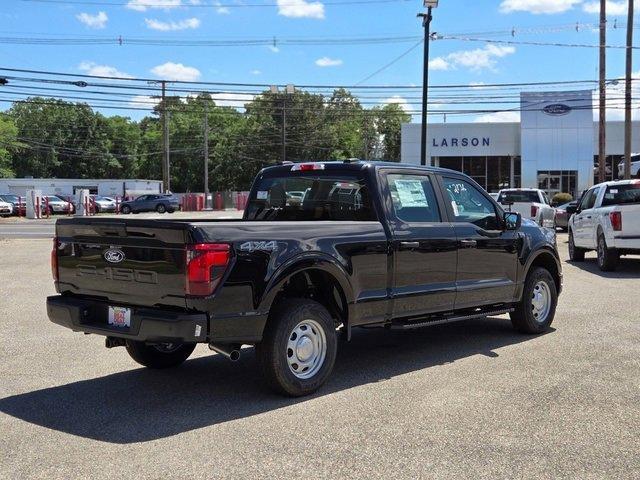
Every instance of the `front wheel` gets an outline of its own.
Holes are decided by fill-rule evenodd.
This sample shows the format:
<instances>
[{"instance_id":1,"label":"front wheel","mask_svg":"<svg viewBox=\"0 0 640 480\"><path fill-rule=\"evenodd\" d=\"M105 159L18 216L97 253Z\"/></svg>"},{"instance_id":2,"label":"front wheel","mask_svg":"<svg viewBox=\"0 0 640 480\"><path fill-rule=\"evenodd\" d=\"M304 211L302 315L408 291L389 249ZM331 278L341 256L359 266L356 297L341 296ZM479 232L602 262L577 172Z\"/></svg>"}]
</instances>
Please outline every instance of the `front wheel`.
<instances>
[{"instance_id":1,"label":"front wheel","mask_svg":"<svg viewBox=\"0 0 640 480\"><path fill-rule=\"evenodd\" d=\"M164 204L158 204L156 207L157 214L158 213L163 214L166 212L166 208Z\"/></svg>"},{"instance_id":2,"label":"front wheel","mask_svg":"<svg viewBox=\"0 0 640 480\"><path fill-rule=\"evenodd\" d=\"M617 267L619 260L620 256L617 250L608 248L606 244L606 240L603 234L601 232L598 238L597 257L598 268L599 267L601 271L614 271Z\"/></svg>"},{"instance_id":3,"label":"front wheel","mask_svg":"<svg viewBox=\"0 0 640 480\"><path fill-rule=\"evenodd\" d=\"M575 243L573 233L570 229L569 232L568 246L569 256L569 260L576 262L580 262L584 261L585 255L585 250L575 246Z\"/></svg>"},{"instance_id":4,"label":"front wheel","mask_svg":"<svg viewBox=\"0 0 640 480\"><path fill-rule=\"evenodd\" d=\"M120 212L123 214L130 214L131 212L131 207L127 206L129 205L125 205L121 207Z\"/></svg>"},{"instance_id":5,"label":"front wheel","mask_svg":"<svg viewBox=\"0 0 640 480\"><path fill-rule=\"evenodd\" d=\"M256 352L263 376L269 387L279 393L291 396L302 396L312 393L321 387L328 378L333 368L337 351L337 342L334 322L328 311L317 302L305 299L294 299L279 304L274 310L268 322L262 342L256 345Z\"/></svg>"},{"instance_id":6,"label":"front wheel","mask_svg":"<svg viewBox=\"0 0 640 480\"><path fill-rule=\"evenodd\" d=\"M543 268L535 268L528 274L525 284L522 298L514 311L510 315L513 326L519 331L523 333L534 334L539 334L548 330L554 318L557 304L557 290L555 282L549 271Z\"/></svg>"},{"instance_id":7,"label":"front wheel","mask_svg":"<svg viewBox=\"0 0 640 480\"><path fill-rule=\"evenodd\" d=\"M196 343L170 343L148 344L144 342L127 340L126 345L127 351L133 360L144 366L155 369L161 369L174 367L184 363L194 350Z\"/></svg>"}]
</instances>

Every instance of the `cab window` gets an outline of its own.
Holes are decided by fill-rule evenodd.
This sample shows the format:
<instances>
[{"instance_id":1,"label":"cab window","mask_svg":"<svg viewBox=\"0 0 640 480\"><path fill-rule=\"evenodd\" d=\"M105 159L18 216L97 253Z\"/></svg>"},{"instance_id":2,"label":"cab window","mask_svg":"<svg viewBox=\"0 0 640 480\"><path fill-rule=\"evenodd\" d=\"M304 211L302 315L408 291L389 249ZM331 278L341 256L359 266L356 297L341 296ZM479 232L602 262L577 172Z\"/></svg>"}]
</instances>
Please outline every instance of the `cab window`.
<instances>
[{"instance_id":1,"label":"cab window","mask_svg":"<svg viewBox=\"0 0 640 480\"><path fill-rule=\"evenodd\" d=\"M444 186L454 214L455 222L471 223L486 230L495 230L499 229L499 222L494 204L474 186L470 183L462 179L450 177L443 177Z\"/></svg>"},{"instance_id":2,"label":"cab window","mask_svg":"<svg viewBox=\"0 0 640 480\"><path fill-rule=\"evenodd\" d=\"M434 189L429 177L425 175L389 174L387 178L395 215L400 220L408 223L425 222L440 222L441 218L435 196Z\"/></svg>"},{"instance_id":3,"label":"cab window","mask_svg":"<svg viewBox=\"0 0 640 480\"><path fill-rule=\"evenodd\" d=\"M597 196L597 195L599 188L594 188L590 190L589 190L585 196L584 196L580 206L581 211L582 210L591 209L594 207Z\"/></svg>"}]
</instances>

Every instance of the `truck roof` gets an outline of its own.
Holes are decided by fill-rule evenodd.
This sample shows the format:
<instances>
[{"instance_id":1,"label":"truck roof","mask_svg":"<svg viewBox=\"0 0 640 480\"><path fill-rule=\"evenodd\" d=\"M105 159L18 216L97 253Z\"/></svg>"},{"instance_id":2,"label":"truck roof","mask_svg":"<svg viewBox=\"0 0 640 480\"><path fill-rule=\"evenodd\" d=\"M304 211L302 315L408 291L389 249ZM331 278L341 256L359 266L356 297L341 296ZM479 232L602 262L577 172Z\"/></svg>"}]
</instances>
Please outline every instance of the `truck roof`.
<instances>
[{"instance_id":1,"label":"truck roof","mask_svg":"<svg viewBox=\"0 0 640 480\"><path fill-rule=\"evenodd\" d=\"M451 173L461 174L461 172L453 170L437 167L394 162L376 161L348 160L343 161L321 161L315 162L311 161L307 162L288 162L264 168L262 172L290 171L293 166L298 164L309 165L324 165L324 170L361 171L370 168L386 168L409 169L413 170L417 169L430 172Z\"/></svg>"},{"instance_id":2,"label":"truck roof","mask_svg":"<svg viewBox=\"0 0 640 480\"><path fill-rule=\"evenodd\" d=\"M627 180L617 180L605 182L594 185L594 187L598 187L603 185L606 186L617 186L631 184L635 184L640 183L640 180L636 179L631 179Z\"/></svg>"}]
</instances>

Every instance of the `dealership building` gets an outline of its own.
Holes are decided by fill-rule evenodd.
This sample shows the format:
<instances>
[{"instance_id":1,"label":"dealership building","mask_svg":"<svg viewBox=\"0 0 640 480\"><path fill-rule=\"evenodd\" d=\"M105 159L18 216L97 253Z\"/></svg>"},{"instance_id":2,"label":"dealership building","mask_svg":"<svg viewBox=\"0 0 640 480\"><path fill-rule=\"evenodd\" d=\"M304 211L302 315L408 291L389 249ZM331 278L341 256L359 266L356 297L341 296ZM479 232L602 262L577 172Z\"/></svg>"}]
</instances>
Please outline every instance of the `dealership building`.
<instances>
[{"instance_id":1,"label":"dealership building","mask_svg":"<svg viewBox=\"0 0 640 480\"><path fill-rule=\"evenodd\" d=\"M461 171L472 177L489 192L496 192L502 188L517 187L541 188L551 195L560 192L570 192L574 197L597 181L598 145L598 123L594 122L592 90L565 92L538 92L521 94L521 123L429 123L427 135L427 164ZM624 158L624 121L609 121L606 126L607 178L618 179L618 166ZM403 163L420 164L421 124L402 124L401 143L401 159ZM640 152L640 122L634 122L632 152Z\"/></svg>"},{"instance_id":2,"label":"dealership building","mask_svg":"<svg viewBox=\"0 0 640 480\"><path fill-rule=\"evenodd\" d=\"M12 194L24 197L28 190L38 190L44 195L60 195L64 197L74 196L81 190L89 190L90 194L112 197L130 197L145 194L162 193L162 181L156 180L134 179L68 179L46 178L0 178L0 194Z\"/></svg>"}]
</instances>

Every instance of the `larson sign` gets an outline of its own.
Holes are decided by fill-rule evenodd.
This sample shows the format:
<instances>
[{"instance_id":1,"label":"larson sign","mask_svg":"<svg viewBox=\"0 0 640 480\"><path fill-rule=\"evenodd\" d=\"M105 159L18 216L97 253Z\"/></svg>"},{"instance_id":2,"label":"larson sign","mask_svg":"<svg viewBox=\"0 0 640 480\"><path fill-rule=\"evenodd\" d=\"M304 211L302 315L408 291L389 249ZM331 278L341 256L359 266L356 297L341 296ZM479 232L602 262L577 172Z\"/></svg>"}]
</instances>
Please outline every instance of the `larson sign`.
<instances>
[{"instance_id":1,"label":"larson sign","mask_svg":"<svg viewBox=\"0 0 640 480\"><path fill-rule=\"evenodd\" d=\"M456 137L449 137L451 138L432 139L432 147L479 147L477 146L489 147L491 142L490 141L490 137L481 137L483 138L475 137L464 137L460 138Z\"/></svg>"}]
</instances>

